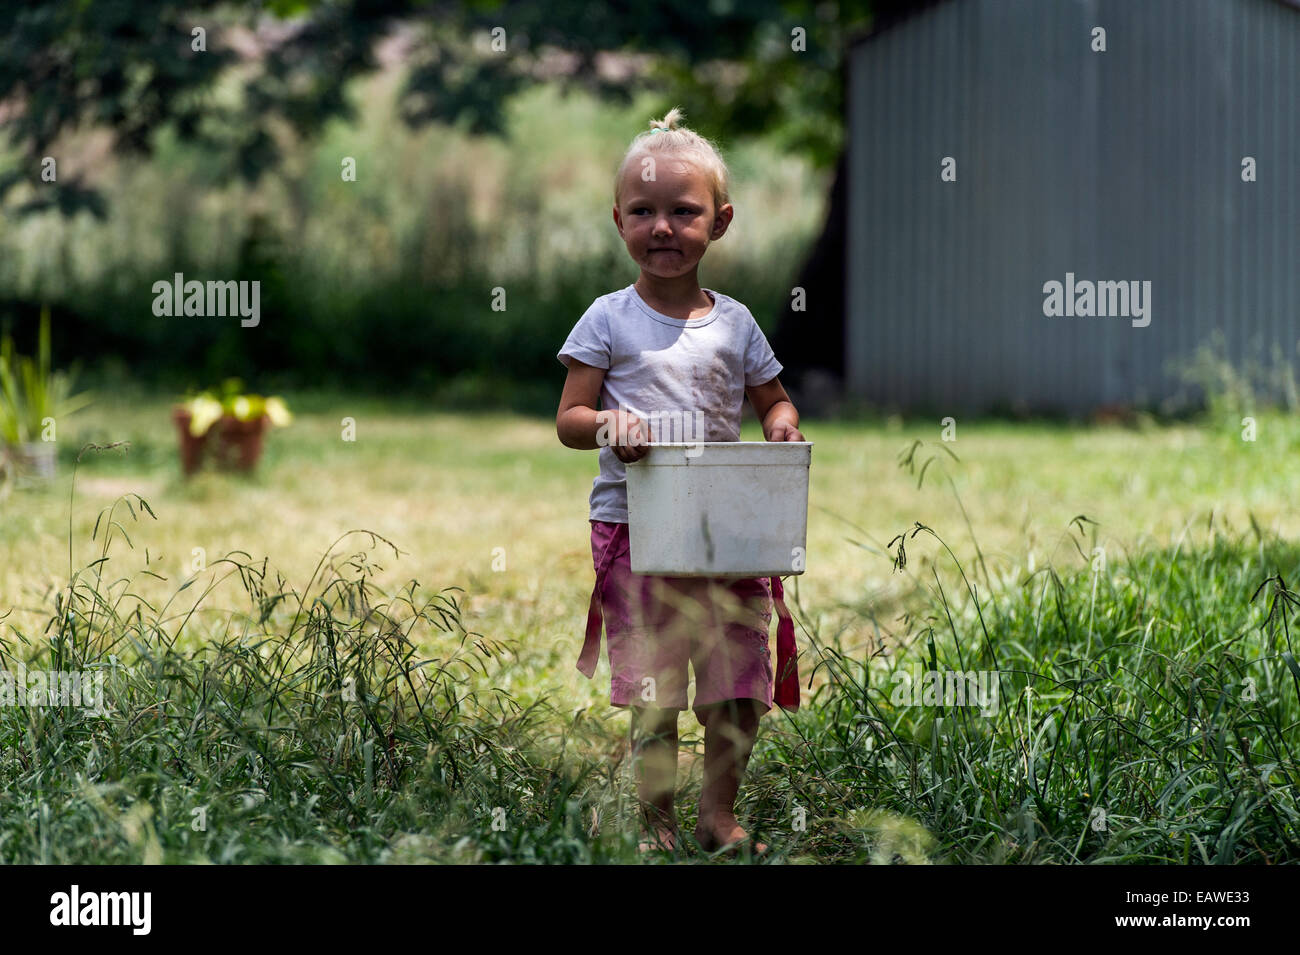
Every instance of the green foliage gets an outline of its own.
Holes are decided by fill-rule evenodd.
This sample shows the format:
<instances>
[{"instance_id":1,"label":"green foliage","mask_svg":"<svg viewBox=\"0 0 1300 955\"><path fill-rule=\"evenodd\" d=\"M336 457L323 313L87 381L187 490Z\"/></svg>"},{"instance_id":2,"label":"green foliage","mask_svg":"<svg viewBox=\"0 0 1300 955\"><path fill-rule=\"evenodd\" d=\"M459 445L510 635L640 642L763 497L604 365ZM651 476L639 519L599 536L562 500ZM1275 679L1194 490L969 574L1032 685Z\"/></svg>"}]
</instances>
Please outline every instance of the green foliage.
<instances>
[{"instance_id":1,"label":"green foliage","mask_svg":"<svg viewBox=\"0 0 1300 955\"><path fill-rule=\"evenodd\" d=\"M74 373L52 370L49 309L41 309L37 356L33 358L16 355L11 337L7 333L0 342L0 438L11 446L37 440L47 419L57 420L83 408L94 399L89 392L73 393Z\"/></svg>"},{"instance_id":2,"label":"green foliage","mask_svg":"<svg viewBox=\"0 0 1300 955\"><path fill-rule=\"evenodd\" d=\"M278 4L264 54L238 65L220 35L266 15L260 4L156 5L145 16L131 4L79 4L66 0L35 9L3 8L0 31L13 55L0 60L0 101L12 104L4 128L6 212L45 213L16 217L0 241L0 305L25 322L38 301L53 303L66 345L81 358L128 363L141 381L177 391L235 373L260 376L276 389L300 384L445 393L453 404L480 390L497 406L542 411L561 372L553 352L591 300L636 277L609 223L607 194L620 150L649 116L679 102L693 127L720 141L739 174L738 219L705 266L701 280L743 300L767 329L784 306L799 252L821 223L823 183L770 148L773 142L822 163L835 137L808 133L808 123L839 123L834 69L846 32L866 11L804 4L695 5L672 2L650 13L519 3L433 9L423 4ZM177 271L261 282L263 323L255 336L218 321L159 320L150 313L152 283ZM102 223L64 215L93 189L62 169L57 183L40 183L35 170L61 134L76 138L82 125L114 130L118 147L94 171L93 186L117 200ZM370 59L374 41L396 24L415 51L393 84ZM612 84L597 77L594 54L604 49L651 54L648 73ZM553 83L534 77L542 41L580 52L574 72ZM463 38L504 23L509 53L487 55ZM339 181L339 155L356 156L363 172L355 184ZM809 29L809 54L788 51L788 34L795 24ZM201 21L209 30L207 53L190 50L190 29ZM486 290L508 287L511 309L493 312ZM734 61L746 78L738 92L724 90L740 73L707 65ZM96 82L84 81L73 64L93 63Z\"/></svg>"},{"instance_id":3,"label":"green foliage","mask_svg":"<svg viewBox=\"0 0 1300 955\"><path fill-rule=\"evenodd\" d=\"M1234 431L1240 427L1242 416L1252 416L1266 408L1279 408L1289 413L1300 411L1300 385L1297 381L1295 363L1273 342L1266 361L1259 339L1255 338L1242 355L1235 359L1230 355L1222 329L1215 328L1207 341L1199 343L1191 356L1170 363L1184 386L1196 389L1211 419L1229 424Z\"/></svg>"},{"instance_id":4,"label":"green foliage","mask_svg":"<svg viewBox=\"0 0 1300 955\"><path fill-rule=\"evenodd\" d=\"M209 389L199 393L189 393L179 406L190 414L189 432L196 437L200 437L225 415L241 422L257 421L266 416L274 426L286 426L292 421L292 417L283 399L277 396L266 397L259 394L244 392L242 380L235 378L227 378L219 389Z\"/></svg>"},{"instance_id":5,"label":"green foliage","mask_svg":"<svg viewBox=\"0 0 1300 955\"><path fill-rule=\"evenodd\" d=\"M489 142L450 130L408 131L392 109L391 93L373 84L354 91L370 107L357 122L332 124L293 175L252 188L210 186L203 153L174 139L161 144L149 164L122 162L104 170L104 180L122 200L105 223L37 215L0 235L0 298L51 301L58 326L60 353L97 364L118 360L139 383L181 392L236 374L270 390L319 385L389 394L442 392L459 406L475 390L497 407L552 412L564 371L553 355L592 299L631 282L637 275L610 218L613 172L635 126L628 116L650 116L655 103L644 96L629 110L618 110L585 95L562 97L552 87L535 87L508 108L508 139ZM736 170L737 220L701 266L701 282L741 299L767 330L785 305L801 253L822 221L824 181L804 163L754 141L727 150ZM224 319L153 316L153 283L178 271L190 277L260 281L262 324L252 332ZM340 181L339 155L357 156L361 173L356 183ZM12 307L19 326L36 318L29 305ZM491 308L496 286L507 291L506 311ZM570 131L562 138L547 135L556 123Z\"/></svg>"},{"instance_id":6,"label":"green foliage","mask_svg":"<svg viewBox=\"0 0 1300 955\"><path fill-rule=\"evenodd\" d=\"M843 70L848 34L869 20L871 4L768 0L739 4L668 0L645 8L527 0L490 4L435 4L412 0L263 3L155 2L93 3L59 0L48 4L0 6L0 35L5 37L6 55L0 58L0 101L15 104L4 126L23 155L20 167L0 177L0 202L15 187L34 180L41 159L60 135L88 122L111 129L119 152L150 154L160 131L169 130L219 159L223 178L253 182L285 159L276 124L285 124L299 136L314 136L331 119L353 115L346 84L376 67L374 45L399 25L416 27L413 67L402 92L400 113L415 126L435 121L481 133L501 134L506 103L550 69L540 59L548 48L574 54L574 67L561 78L565 87L581 87L623 105L640 86L659 87L666 103L690 101L699 129L714 138L768 135L827 169L842 149ZM101 195L81 179L64 179L31 195L16 211L105 212ZM597 70L597 54L610 51L652 56L650 73L612 80ZM267 12L285 21L251 58L224 41L223 31L254 30ZM486 52L464 38L504 29L507 49ZM219 95L221 81L236 65L245 69L244 87L234 99ZM192 29L209 30L205 50L193 50ZM804 31L806 50L792 50L794 31Z\"/></svg>"},{"instance_id":7,"label":"green foliage","mask_svg":"<svg viewBox=\"0 0 1300 955\"><path fill-rule=\"evenodd\" d=\"M60 134L84 122L104 125L113 131L119 150L147 153L154 130L167 123L175 123L184 136L198 136L203 120L215 107L199 96L234 59L230 52L214 49L202 54L190 50L190 24L222 22L213 13L221 4L166 1L151 3L88 3L66 0L47 4L7 4L0 6L0 35L5 38L5 55L0 56L0 101L12 104L4 127L11 141L22 149L22 164L0 177L0 200L19 183L37 181L42 157L48 155ZM84 209L103 215L103 199L80 178L60 177L57 186L37 193L16 210L21 214L55 208L68 215Z\"/></svg>"},{"instance_id":8,"label":"green foliage","mask_svg":"<svg viewBox=\"0 0 1300 955\"><path fill-rule=\"evenodd\" d=\"M375 534L354 531L369 544L351 556L328 550L302 592L247 554L233 553L183 581L163 608L121 595L108 574L115 540L131 546L128 525L156 516L145 500L128 494L103 510L94 532L103 554L60 589L44 637L9 628L0 640L0 661L16 699L14 674L26 672L25 704L0 706L0 741L9 798L0 807L0 858L7 862L225 863L474 861L500 858L544 862L590 861L626 851L622 841L585 839L574 793L585 789L596 766L546 751L542 720L557 716L542 705L521 706L502 690L483 696L472 683L504 653L500 644L465 628L456 587L428 595L416 582L392 596L377 592L370 579L393 544ZM67 699L27 697L33 672L78 674L80 693ZM231 612L201 605L229 577L241 584L248 608ZM421 657L419 646L435 638L453 650L436 658ZM506 830L493 829L495 806L510 806Z\"/></svg>"},{"instance_id":9,"label":"green foliage","mask_svg":"<svg viewBox=\"0 0 1300 955\"><path fill-rule=\"evenodd\" d=\"M1205 541L1091 562L1072 572L1042 566L1005 591L979 579L983 558L976 562L972 579L939 536L919 522L905 538L931 539L954 563L963 585L960 594L949 594L938 577L903 618L907 633L854 654L812 632L817 667L828 679L794 720L795 733L761 738L754 760L773 769L765 794L771 825L785 830L792 804L836 825L810 827L802 849L821 860L911 862L921 860L956 863L1269 864L1300 861L1300 802L1294 782L1300 769L1295 747L1300 710L1300 680L1290 628L1300 597L1284 583L1300 574L1300 554L1293 544L1253 528L1239 535L1211 527ZM986 711L940 689L934 700L905 690L924 671L946 680L982 670L997 679L996 705ZM1084 539L1082 516L1075 545L1082 555L1098 543Z\"/></svg>"}]
</instances>

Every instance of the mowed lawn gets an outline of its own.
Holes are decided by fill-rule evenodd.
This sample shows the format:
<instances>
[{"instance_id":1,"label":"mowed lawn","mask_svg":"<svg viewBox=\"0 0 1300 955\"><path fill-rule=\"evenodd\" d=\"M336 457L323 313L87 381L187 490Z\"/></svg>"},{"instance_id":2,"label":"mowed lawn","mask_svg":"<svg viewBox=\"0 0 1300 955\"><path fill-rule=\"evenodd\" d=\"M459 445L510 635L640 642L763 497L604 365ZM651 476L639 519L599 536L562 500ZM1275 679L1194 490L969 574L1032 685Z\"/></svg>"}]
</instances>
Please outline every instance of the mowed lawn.
<instances>
[{"instance_id":1,"label":"mowed lawn","mask_svg":"<svg viewBox=\"0 0 1300 955\"><path fill-rule=\"evenodd\" d=\"M217 560L231 550L269 561L293 588L303 591L326 550L350 530L371 530L402 549L401 558L355 534L334 547L340 559L365 548L383 569L375 579L392 592L414 578L429 592L459 586L466 627L505 647L505 660L490 680L524 702L546 697L562 711L607 707L608 677L604 662L593 682L574 670L593 578L586 503L597 455L561 447L551 419L502 414L441 413L413 405L334 395L289 395L296 422L271 434L262 466L252 479L213 473L181 479L168 399L109 397L60 426L60 473L47 488L13 490L0 503L0 611L13 610L0 626L0 640L39 635L68 579L69 495L73 458L84 443L131 442L129 451L87 452L78 472L70 526L74 568L100 558L107 519L91 541L99 513L125 493L143 496L158 518L134 518L121 504L114 513L134 547L118 535L103 566L106 582L130 578L129 591L178 613L193 605L210 581L226 575L185 634L203 640L205 627L221 627L222 608L249 610L237 576ZM942 442L939 421L804 421L813 448L806 574L789 587L805 648L808 631L849 651L908 630L900 615L919 588L933 586L932 563L949 580L954 565L932 537L908 538L907 568L896 572L887 544L920 521L946 540L974 580L976 540L995 583L1018 584L1032 567L1079 568L1096 543L1114 554L1186 540L1189 547L1224 529L1271 528L1285 537L1300 533L1293 476L1300 463L1300 425L1281 416L1261 416L1256 442L1244 441L1236 420L1135 428L957 421L955 441ZM199 547L209 567L181 593ZM1070 521L1080 514L1098 523L1084 539ZM355 419L355 441L342 440L344 418ZM748 420L742 437L762 439L756 422ZM917 442L911 472L898 461ZM921 488L916 475L932 457Z\"/></svg>"}]
</instances>

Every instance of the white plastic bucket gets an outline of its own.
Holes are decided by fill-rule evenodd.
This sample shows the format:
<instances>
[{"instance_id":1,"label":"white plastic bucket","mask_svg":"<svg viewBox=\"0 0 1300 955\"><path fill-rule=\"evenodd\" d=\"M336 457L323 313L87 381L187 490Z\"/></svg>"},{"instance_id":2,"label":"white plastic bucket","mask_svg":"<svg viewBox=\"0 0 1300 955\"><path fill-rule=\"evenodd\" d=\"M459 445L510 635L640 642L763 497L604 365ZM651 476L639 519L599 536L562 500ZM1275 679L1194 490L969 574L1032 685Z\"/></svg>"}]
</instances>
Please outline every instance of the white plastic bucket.
<instances>
[{"instance_id":1,"label":"white plastic bucket","mask_svg":"<svg viewBox=\"0 0 1300 955\"><path fill-rule=\"evenodd\" d=\"M626 466L631 570L635 573L681 576L755 577L804 573L805 566L808 484L812 442L741 442L652 443L645 458Z\"/></svg>"}]
</instances>

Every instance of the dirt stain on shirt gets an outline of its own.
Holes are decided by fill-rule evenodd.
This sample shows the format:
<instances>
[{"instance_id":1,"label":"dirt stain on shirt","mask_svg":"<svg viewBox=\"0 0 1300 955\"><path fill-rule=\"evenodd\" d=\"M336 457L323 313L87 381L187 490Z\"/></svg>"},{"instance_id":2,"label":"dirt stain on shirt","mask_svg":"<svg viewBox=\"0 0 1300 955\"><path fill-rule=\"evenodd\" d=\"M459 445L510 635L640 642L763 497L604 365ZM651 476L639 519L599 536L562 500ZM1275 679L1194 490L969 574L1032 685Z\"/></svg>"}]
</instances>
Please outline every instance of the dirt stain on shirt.
<instances>
[{"instance_id":1,"label":"dirt stain on shirt","mask_svg":"<svg viewBox=\"0 0 1300 955\"><path fill-rule=\"evenodd\" d=\"M738 409L732 409L734 390L726 362L720 356L713 356L708 362L695 366L692 370L697 406L703 413L706 441L734 441L739 438L738 419Z\"/></svg>"}]
</instances>

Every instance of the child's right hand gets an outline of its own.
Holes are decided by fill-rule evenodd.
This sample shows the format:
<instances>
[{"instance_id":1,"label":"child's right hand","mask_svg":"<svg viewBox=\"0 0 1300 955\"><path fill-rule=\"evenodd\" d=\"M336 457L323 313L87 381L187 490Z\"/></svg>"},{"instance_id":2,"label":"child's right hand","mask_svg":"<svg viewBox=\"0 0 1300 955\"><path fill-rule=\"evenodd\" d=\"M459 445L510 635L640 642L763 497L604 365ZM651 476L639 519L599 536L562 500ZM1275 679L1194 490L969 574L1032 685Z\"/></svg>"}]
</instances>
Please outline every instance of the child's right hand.
<instances>
[{"instance_id":1,"label":"child's right hand","mask_svg":"<svg viewBox=\"0 0 1300 955\"><path fill-rule=\"evenodd\" d=\"M642 459L649 451L648 445L653 439L648 425L634 414L620 410L609 413L598 435L598 443L608 443L621 462L629 463ZM606 440L599 440L599 436L603 436Z\"/></svg>"}]
</instances>

